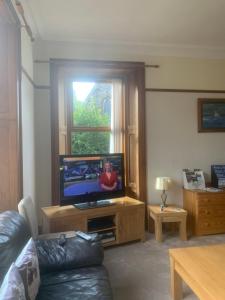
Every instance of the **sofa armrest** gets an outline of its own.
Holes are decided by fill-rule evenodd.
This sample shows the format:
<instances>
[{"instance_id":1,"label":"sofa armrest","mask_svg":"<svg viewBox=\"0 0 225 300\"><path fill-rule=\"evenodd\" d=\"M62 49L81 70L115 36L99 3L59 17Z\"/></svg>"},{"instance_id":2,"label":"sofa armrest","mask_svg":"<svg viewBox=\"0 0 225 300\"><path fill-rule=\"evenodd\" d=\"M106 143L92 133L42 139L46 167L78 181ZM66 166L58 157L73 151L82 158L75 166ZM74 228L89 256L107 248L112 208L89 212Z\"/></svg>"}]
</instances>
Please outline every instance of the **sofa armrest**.
<instances>
[{"instance_id":1,"label":"sofa armrest","mask_svg":"<svg viewBox=\"0 0 225 300\"><path fill-rule=\"evenodd\" d=\"M43 273L62 270L71 269L90 266L101 265L103 261L104 255L103 248L100 241L87 241L81 238L77 237L70 238L66 238L63 242L60 238L55 239L43 240L35 240L39 262L40 272Z\"/></svg>"}]
</instances>

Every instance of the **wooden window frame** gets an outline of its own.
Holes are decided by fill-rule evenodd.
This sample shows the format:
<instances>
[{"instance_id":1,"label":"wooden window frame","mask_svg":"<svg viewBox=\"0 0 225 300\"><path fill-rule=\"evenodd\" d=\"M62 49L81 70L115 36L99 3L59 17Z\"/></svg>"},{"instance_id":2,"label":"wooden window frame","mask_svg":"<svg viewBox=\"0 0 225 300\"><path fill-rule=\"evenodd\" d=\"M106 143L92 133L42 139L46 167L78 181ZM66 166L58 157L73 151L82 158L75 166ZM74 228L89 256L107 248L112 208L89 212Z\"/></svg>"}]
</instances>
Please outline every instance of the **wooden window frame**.
<instances>
[{"instance_id":1,"label":"wooden window frame","mask_svg":"<svg viewBox=\"0 0 225 300\"><path fill-rule=\"evenodd\" d=\"M146 193L146 162L145 127L145 66L143 62L127 62L105 61L83 60L50 59L50 76L51 94L50 98L51 102L51 135L52 157L52 205L59 205L59 162L58 158L59 152L59 128L58 119L59 115L58 108L58 83L59 77L63 70L73 78L74 69L80 69L85 68L96 71L95 76L91 76L91 80L112 79L114 78L121 79L125 86L125 149L124 153L125 157L125 176L126 194L129 196L134 197L144 202L147 202ZM131 150L130 146L130 138L133 133L131 131L129 127L130 122L129 117L129 108L131 96L134 92L134 88L138 90L138 108L137 112L138 134L138 153L137 162L139 167L138 170L138 177L139 189L138 196L132 188L132 184L129 184L130 170L130 154Z\"/></svg>"}]
</instances>

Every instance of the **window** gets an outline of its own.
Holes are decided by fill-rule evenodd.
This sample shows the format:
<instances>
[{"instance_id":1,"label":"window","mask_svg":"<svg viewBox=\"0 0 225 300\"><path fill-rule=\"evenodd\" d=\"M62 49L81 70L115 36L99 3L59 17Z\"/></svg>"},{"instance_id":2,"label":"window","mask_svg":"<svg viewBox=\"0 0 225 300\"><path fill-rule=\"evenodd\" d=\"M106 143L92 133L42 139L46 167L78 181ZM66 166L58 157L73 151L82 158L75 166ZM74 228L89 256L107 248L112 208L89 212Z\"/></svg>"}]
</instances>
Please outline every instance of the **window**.
<instances>
[{"instance_id":1,"label":"window","mask_svg":"<svg viewBox=\"0 0 225 300\"><path fill-rule=\"evenodd\" d=\"M145 128L145 107L144 86L145 82L144 71L144 63L122 62L91 61L67 60L51 60L50 66L51 74L51 111L52 133L52 194L53 204L59 204L59 165L58 154L85 154L116 153L123 152L125 157L125 178L126 194L146 202L146 195Z\"/></svg>"},{"instance_id":2,"label":"window","mask_svg":"<svg viewBox=\"0 0 225 300\"><path fill-rule=\"evenodd\" d=\"M63 129L61 132L61 138L59 131L60 149L60 153L64 153L66 148L68 154L74 154L78 155L87 154L97 154L123 152L124 112L123 105L124 101L122 93L122 83L120 79L112 79L114 80L96 81L88 81L70 80L68 85L67 100L61 103L59 123L59 128ZM65 105L67 108L66 118L62 118L63 112L66 110ZM62 138L67 130L67 139ZM61 93L63 98L65 93Z\"/></svg>"},{"instance_id":3,"label":"window","mask_svg":"<svg viewBox=\"0 0 225 300\"><path fill-rule=\"evenodd\" d=\"M87 154L110 153L110 135L112 134L111 125L111 117L112 111L111 106L113 90L112 92L112 82L90 82L74 81L72 85L73 90L72 105L72 110L69 112L71 120L70 135L70 143L71 154Z\"/></svg>"}]
</instances>

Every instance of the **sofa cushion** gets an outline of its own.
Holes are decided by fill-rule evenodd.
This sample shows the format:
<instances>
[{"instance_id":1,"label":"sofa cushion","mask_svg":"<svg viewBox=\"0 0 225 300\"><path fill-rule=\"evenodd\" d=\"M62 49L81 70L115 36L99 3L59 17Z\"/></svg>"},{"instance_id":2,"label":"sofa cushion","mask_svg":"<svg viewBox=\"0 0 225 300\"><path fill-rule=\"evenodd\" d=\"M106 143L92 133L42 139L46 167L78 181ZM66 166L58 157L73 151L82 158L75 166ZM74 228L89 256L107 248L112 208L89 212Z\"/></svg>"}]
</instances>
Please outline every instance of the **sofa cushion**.
<instances>
[{"instance_id":1,"label":"sofa cushion","mask_svg":"<svg viewBox=\"0 0 225 300\"><path fill-rule=\"evenodd\" d=\"M16 300L14 299L21 300L26 300L25 293L24 285L22 279L18 270L14 263L10 266L10 267L3 281L2 285L0 289L0 299L3 300Z\"/></svg>"},{"instance_id":2,"label":"sofa cushion","mask_svg":"<svg viewBox=\"0 0 225 300\"><path fill-rule=\"evenodd\" d=\"M38 226L37 213L34 201L33 200L30 196L26 196L19 202L18 207L19 212L25 219L26 220L31 232L32 237L35 239L38 237Z\"/></svg>"},{"instance_id":3,"label":"sofa cushion","mask_svg":"<svg viewBox=\"0 0 225 300\"><path fill-rule=\"evenodd\" d=\"M65 240L58 239L44 240L35 240L37 250L40 268L41 273L78 268L86 266L94 266L102 264L103 259L104 255L103 248L100 241L91 242L78 237L74 237L70 238L66 238Z\"/></svg>"},{"instance_id":4,"label":"sofa cushion","mask_svg":"<svg viewBox=\"0 0 225 300\"><path fill-rule=\"evenodd\" d=\"M52 299L57 300L69 300L73 299L80 300L78 299L87 300L108 300L112 299L112 293L108 277L108 274L104 266L97 266L99 267L80 268L72 270L68 270L59 272L46 273L41 276L41 284L38 295L37 300L48 300Z\"/></svg>"},{"instance_id":5,"label":"sofa cushion","mask_svg":"<svg viewBox=\"0 0 225 300\"><path fill-rule=\"evenodd\" d=\"M40 277L39 266L36 249L35 244L32 238L31 238L25 246L17 259L15 263L18 268L24 284L26 297L27 300L33 300L36 298L40 284Z\"/></svg>"},{"instance_id":6,"label":"sofa cushion","mask_svg":"<svg viewBox=\"0 0 225 300\"><path fill-rule=\"evenodd\" d=\"M2 281L5 274L9 268L13 261L15 261L17 257L26 243L30 237L30 232L28 227L24 218L15 211L6 211L1 213L0 214L0 282Z\"/></svg>"}]
</instances>

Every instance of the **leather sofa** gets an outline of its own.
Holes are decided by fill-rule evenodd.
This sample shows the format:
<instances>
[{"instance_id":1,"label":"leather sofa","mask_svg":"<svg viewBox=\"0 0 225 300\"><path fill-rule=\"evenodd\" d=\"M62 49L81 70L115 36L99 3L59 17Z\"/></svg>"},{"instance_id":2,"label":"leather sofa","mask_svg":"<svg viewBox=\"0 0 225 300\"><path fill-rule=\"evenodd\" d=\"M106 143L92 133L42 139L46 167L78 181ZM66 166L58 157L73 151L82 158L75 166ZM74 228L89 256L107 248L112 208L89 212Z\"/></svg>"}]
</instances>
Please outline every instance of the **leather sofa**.
<instances>
[{"instance_id":1,"label":"leather sofa","mask_svg":"<svg viewBox=\"0 0 225 300\"><path fill-rule=\"evenodd\" d=\"M61 238L46 240L35 240L38 255L39 265L41 276L41 283L37 298L39 300L61 299L66 300L75 299L90 300L88 299L109 300L113 298L107 271L102 264L104 253L100 242L96 240L89 242L78 237L68 238ZM30 237L29 229L24 218L15 211L7 211L0 214L0 284L12 262L16 260L17 257Z\"/></svg>"}]
</instances>

